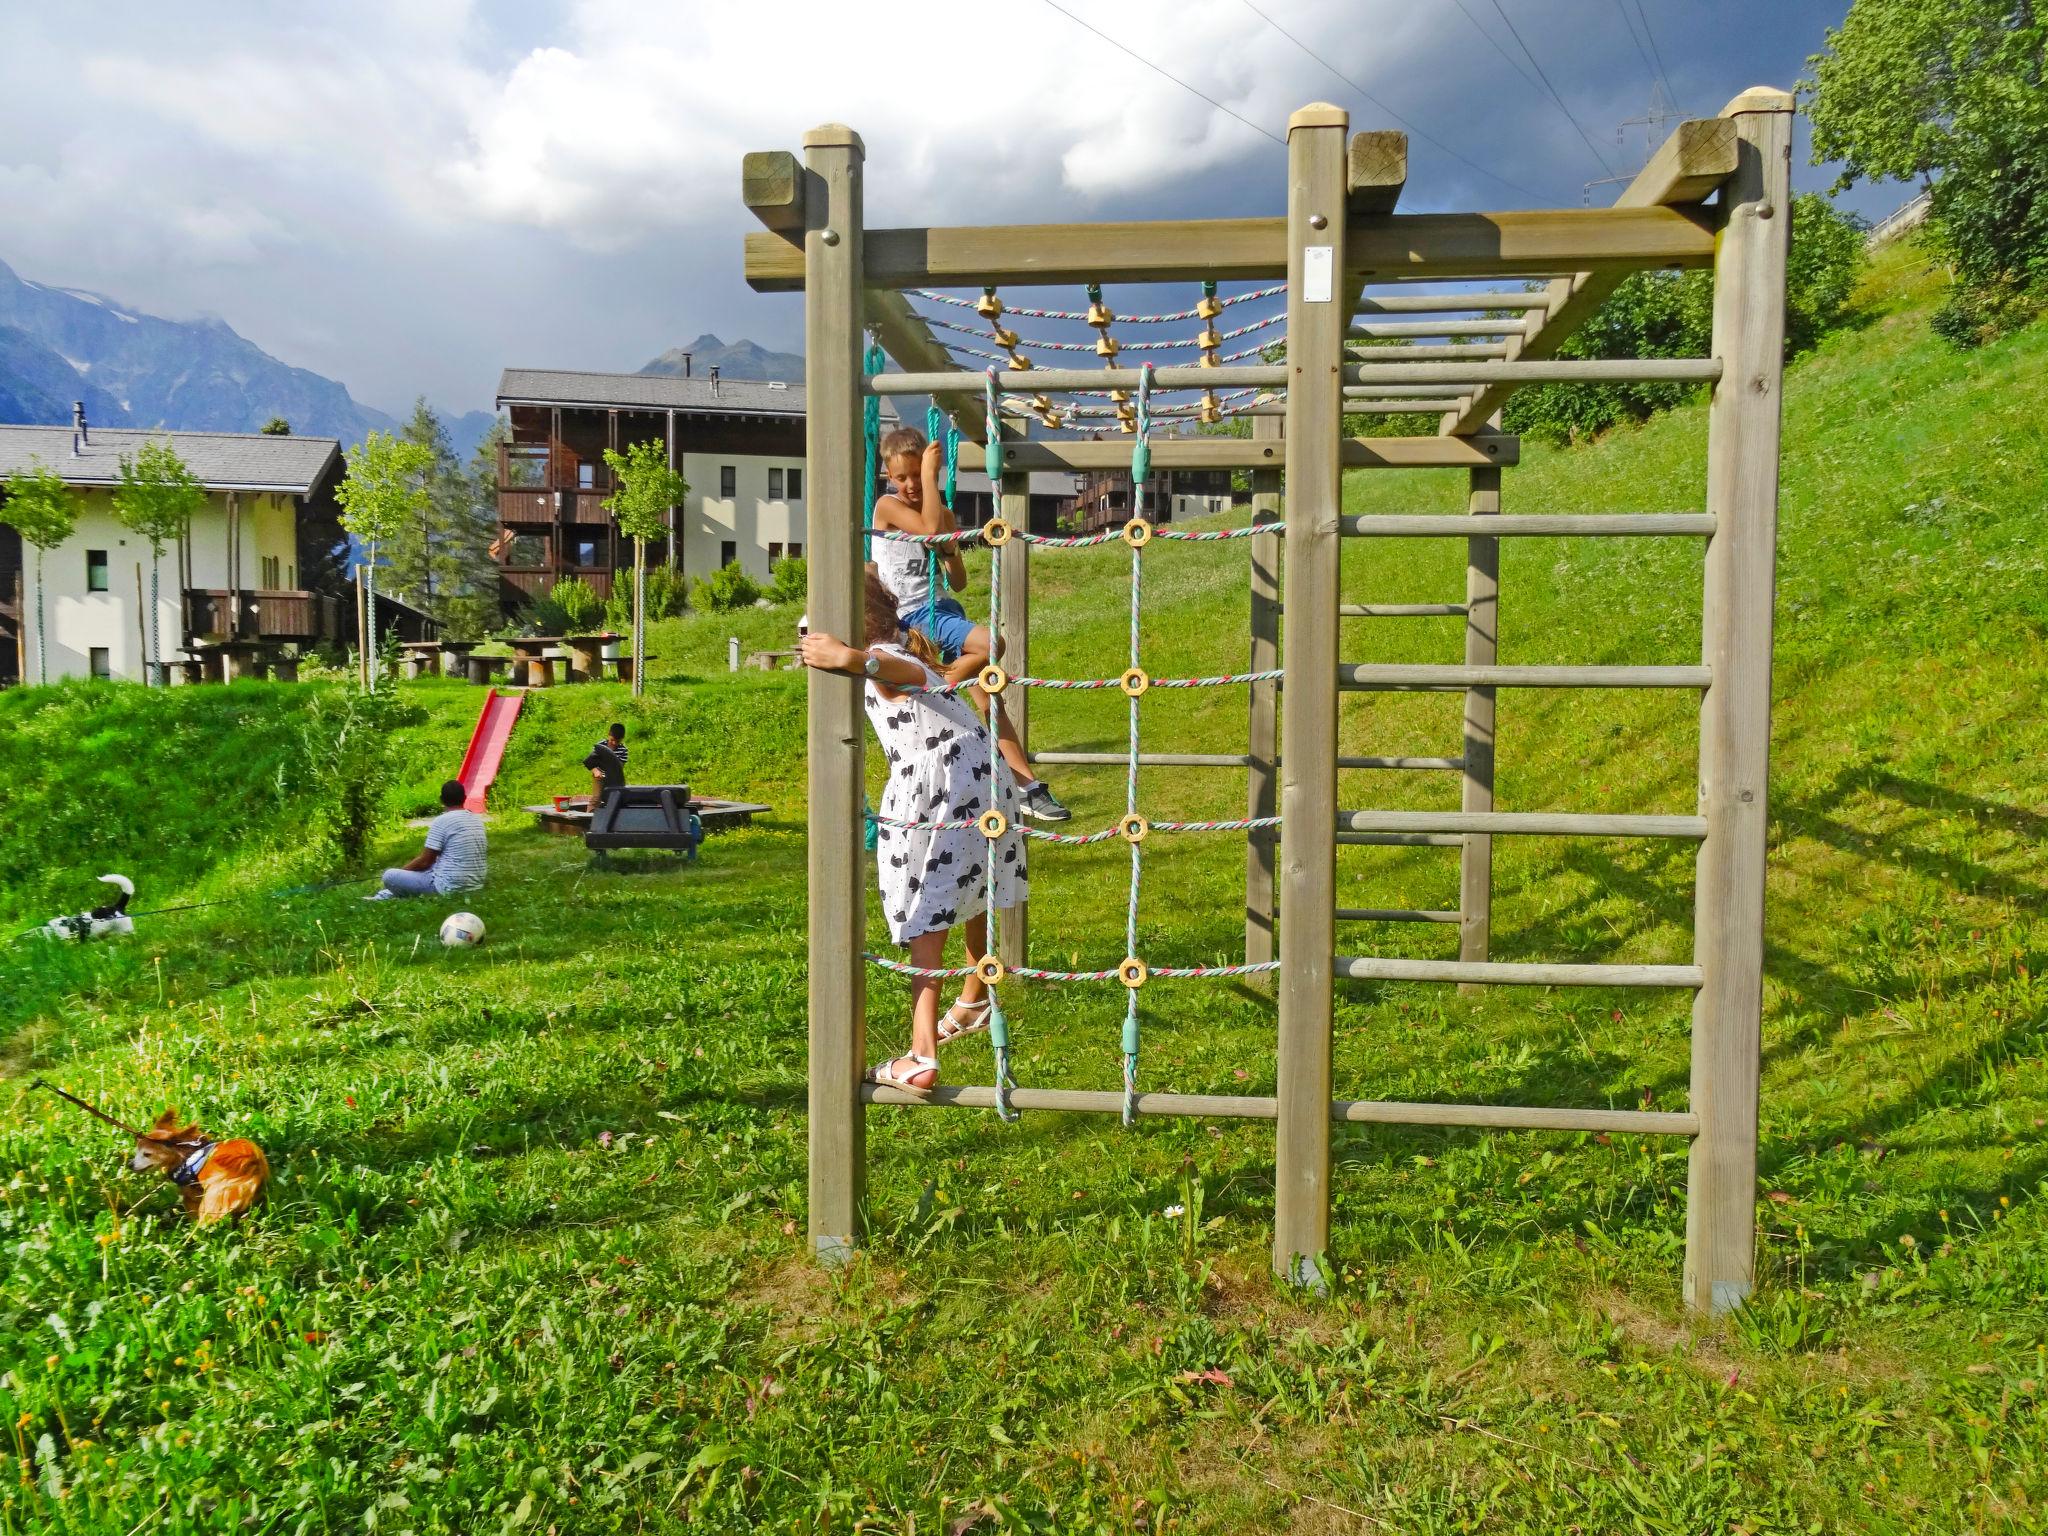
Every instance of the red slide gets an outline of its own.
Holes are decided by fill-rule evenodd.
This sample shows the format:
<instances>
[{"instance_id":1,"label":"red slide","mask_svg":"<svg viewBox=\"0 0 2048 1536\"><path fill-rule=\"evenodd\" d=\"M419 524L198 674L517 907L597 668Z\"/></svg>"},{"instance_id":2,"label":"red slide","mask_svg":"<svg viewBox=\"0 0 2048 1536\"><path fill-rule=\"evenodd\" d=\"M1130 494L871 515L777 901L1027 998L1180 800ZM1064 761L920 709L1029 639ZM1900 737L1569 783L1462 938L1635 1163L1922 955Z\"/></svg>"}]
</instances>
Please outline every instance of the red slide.
<instances>
[{"instance_id":1,"label":"red slide","mask_svg":"<svg viewBox=\"0 0 2048 1536\"><path fill-rule=\"evenodd\" d=\"M523 703L522 694L501 694L496 688L490 688L458 774L467 792L465 808L473 812L484 812L488 790L494 781L508 741Z\"/></svg>"}]
</instances>

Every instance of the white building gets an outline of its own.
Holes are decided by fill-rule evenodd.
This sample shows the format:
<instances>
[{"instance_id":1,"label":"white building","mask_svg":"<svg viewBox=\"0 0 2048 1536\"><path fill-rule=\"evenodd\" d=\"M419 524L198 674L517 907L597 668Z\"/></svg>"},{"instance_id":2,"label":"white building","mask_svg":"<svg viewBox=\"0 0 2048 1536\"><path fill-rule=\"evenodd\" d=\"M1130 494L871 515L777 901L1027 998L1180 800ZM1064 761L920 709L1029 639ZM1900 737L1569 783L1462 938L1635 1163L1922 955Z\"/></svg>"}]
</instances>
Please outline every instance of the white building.
<instances>
[{"instance_id":1,"label":"white building","mask_svg":"<svg viewBox=\"0 0 2048 1536\"><path fill-rule=\"evenodd\" d=\"M337 600L306 590L301 544L316 545L327 530L338 536L332 493L344 470L338 442L329 438L67 427L0 425L0 478L40 466L58 475L76 492L78 517L72 536L40 557L41 609L47 633L40 649L37 632L38 554L10 527L0 526L0 681L35 681L39 648L51 680L90 676L144 680L151 566L157 569L159 643L167 665L191 644L234 639L305 644L336 638ZM187 534L153 558L149 544L115 518L112 504L123 458L149 442L169 441L209 496Z\"/></svg>"}]
</instances>

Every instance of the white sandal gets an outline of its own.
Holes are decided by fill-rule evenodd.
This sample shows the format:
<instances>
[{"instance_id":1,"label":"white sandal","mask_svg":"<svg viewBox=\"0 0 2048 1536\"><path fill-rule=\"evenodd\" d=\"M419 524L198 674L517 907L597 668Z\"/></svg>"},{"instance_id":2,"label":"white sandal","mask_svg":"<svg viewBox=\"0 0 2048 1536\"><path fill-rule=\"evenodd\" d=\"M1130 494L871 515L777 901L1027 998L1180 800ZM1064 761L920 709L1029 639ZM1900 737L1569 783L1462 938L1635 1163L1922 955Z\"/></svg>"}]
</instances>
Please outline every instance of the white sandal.
<instances>
[{"instance_id":1,"label":"white sandal","mask_svg":"<svg viewBox=\"0 0 2048 1536\"><path fill-rule=\"evenodd\" d=\"M866 1081L877 1085L891 1087L921 1098L927 1098L939 1082L939 1062L935 1056L925 1056L912 1052L871 1067L866 1074ZM895 1074L894 1068L903 1059L915 1064L911 1073L902 1075ZM911 1079L930 1073L930 1081L920 1085Z\"/></svg>"},{"instance_id":2,"label":"white sandal","mask_svg":"<svg viewBox=\"0 0 2048 1536\"><path fill-rule=\"evenodd\" d=\"M988 1029L991 999L985 998L976 1004L957 999L939 1021L937 1027L937 1039L940 1046L969 1035L983 1033ZM958 1017L960 1010L966 1010L967 1017L963 1020Z\"/></svg>"}]
</instances>

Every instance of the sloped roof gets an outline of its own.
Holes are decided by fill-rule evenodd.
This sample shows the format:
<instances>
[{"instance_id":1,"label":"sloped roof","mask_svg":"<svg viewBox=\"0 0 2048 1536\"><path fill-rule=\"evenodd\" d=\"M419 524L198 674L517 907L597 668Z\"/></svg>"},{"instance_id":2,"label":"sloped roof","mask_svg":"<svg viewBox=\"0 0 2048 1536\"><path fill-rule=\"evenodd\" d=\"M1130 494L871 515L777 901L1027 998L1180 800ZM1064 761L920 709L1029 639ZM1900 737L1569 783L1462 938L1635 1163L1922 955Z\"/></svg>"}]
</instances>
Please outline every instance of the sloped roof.
<instances>
[{"instance_id":1,"label":"sloped roof","mask_svg":"<svg viewBox=\"0 0 2048 1536\"><path fill-rule=\"evenodd\" d=\"M241 490L309 495L339 466L340 446L335 438L108 428L93 427L75 456L71 426L0 425L0 476L30 470L39 463L69 484L87 487L118 486L121 460L149 442L169 441L192 474L211 491Z\"/></svg>"},{"instance_id":2,"label":"sloped roof","mask_svg":"<svg viewBox=\"0 0 2048 1536\"><path fill-rule=\"evenodd\" d=\"M707 377L508 368L502 372L496 405L530 404L685 411L706 414L762 414L802 418L806 408L803 384L721 378L716 383Z\"/></svg>"}]
</instances>

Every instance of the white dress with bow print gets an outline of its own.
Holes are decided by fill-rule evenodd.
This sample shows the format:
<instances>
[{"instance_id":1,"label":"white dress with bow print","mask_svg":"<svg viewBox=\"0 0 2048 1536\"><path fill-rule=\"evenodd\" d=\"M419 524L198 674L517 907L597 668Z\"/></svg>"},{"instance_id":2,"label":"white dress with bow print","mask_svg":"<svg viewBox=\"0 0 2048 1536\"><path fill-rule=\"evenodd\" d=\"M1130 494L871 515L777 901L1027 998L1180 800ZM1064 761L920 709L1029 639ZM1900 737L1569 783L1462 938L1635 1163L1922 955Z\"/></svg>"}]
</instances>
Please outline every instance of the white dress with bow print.
<instances>
[{"instance_id":1,"label":"white dress with bow print","mask_svg":"<svg viewBox=\"0 0 2048 1536\"><path fill-rule=\"evenodd\" d=\"M994 901L999 910L1026 901L1028 893L1024 841L1018 829L1018 795L1009 767L991 753L987 727L963 698L943 693L905 693L887 700L871 678L865 686L865 708L888 763L888 781L881 800L877 848L880 891L890 935L900 945L923 933L947 929L985 911L988 857L996 858ZM989 809L992 771L997 801L1011 827L992 845L977 827L942 830L896 827L886 822L973 821ZM893 645L878 645L875 651L916 661L908 650ZM929 687L945 681L919 662Z\"/></svg>"}]
</instances>

